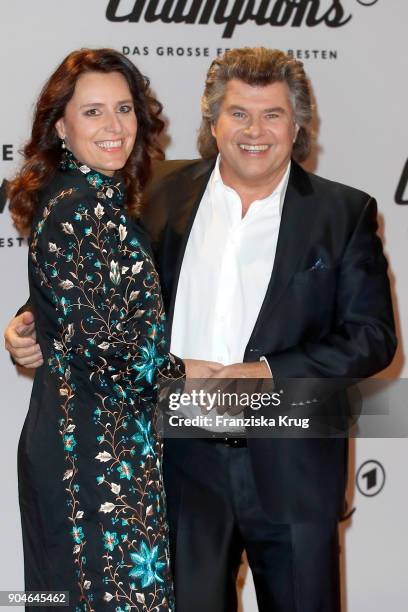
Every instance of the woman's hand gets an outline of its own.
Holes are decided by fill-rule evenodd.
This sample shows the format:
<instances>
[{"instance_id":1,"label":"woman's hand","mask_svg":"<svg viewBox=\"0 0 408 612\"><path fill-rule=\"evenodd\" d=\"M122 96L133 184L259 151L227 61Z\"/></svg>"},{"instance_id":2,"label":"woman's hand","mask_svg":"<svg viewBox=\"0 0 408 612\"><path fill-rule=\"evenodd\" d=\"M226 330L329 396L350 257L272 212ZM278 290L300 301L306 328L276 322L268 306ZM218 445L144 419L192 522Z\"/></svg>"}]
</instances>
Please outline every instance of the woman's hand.
<instances>
[{"instance_id":1,"label":"woman's hand","mask_svg":"<svg viewBox=\"0 0 408 612\"><path fill-rule=\"evenodd\" d=\"M26 368L37 368L43 364L43 358L39 344L36 341L36 333L34 316L31 311L26 311L12 319L8 325L4 333L5 345L15 363Z\"/></svg>"}]
</instances>

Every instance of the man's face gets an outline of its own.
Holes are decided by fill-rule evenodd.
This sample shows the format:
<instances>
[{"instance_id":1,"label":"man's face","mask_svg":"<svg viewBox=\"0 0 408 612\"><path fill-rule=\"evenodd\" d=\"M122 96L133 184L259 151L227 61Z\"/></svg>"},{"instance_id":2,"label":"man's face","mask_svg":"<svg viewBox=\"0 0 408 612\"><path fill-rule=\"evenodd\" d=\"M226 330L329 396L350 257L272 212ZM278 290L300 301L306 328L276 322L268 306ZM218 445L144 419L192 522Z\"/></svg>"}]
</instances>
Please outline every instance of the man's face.
<instances>
[{"instance_id":1,"label":"man's face","mask_svg":"<svg viewBox=\"0 0 408 612\"><path fill-rule=\"evenodd\" d=\"M269 186L271 190L276 186L283 175L291 156L292 148L298 131L289 97L289 89L285 82L277 82L264 86L251 86L236 78L228 82L218 118L212 126L212 133L216 141L221 157L220 169L223 180L226 184L238 190L244 186L264 189Z\"/></svg>"}]
</instances>

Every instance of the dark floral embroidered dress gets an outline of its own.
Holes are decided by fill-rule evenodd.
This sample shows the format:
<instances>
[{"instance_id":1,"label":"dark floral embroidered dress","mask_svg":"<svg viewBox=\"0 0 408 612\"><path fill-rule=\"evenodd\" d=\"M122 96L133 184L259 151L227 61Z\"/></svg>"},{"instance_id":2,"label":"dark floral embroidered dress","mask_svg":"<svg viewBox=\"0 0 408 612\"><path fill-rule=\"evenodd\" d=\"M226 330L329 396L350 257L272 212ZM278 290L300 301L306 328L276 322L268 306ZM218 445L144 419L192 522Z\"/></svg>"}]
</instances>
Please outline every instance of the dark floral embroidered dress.
<instances>
[{"instance_id":1,"label":"dark floral embroidered dress","mask_svg":"<svg viewBox=\"0 0 408 612\"><path fill-rule=\"evenodd\" d=\"M126 216L121 183L79 164L69 152L65 152L61 168L43 194L33 228L29 253L30 301L36 317L38 339L44 355L44 364L36 373L30 406L19 444L19 487L27 590L61 590L70 592L70 610L132 610L143 612L175 610L169 567L168 538L161 468L162 444L157 432L156 391L158 374L174 378L183 376L182 363L167 352L164 336L164 314L158 277L152 261L148 239L140 227Z\"/></svg>"}]
</instances>

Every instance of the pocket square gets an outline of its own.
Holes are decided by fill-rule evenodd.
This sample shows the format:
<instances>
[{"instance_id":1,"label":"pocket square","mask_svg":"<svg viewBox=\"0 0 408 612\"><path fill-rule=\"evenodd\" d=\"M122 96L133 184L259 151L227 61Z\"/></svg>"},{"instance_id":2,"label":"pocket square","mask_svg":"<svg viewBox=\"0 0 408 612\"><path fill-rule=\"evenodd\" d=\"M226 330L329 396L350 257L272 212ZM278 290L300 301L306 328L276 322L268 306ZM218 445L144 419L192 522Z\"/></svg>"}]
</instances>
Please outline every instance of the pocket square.
<instances>
[{"instance_id":1,"label":"pocket square","mask_svg":"<svg viewBox=\"0 0 408 612\"><path fill-rule=\"evenodd\" d=\"M325 270L329 268L328 267L321 258L318 258L314 263L309 269L309 271L321 270Z\"/></svg>"}]
</instances>

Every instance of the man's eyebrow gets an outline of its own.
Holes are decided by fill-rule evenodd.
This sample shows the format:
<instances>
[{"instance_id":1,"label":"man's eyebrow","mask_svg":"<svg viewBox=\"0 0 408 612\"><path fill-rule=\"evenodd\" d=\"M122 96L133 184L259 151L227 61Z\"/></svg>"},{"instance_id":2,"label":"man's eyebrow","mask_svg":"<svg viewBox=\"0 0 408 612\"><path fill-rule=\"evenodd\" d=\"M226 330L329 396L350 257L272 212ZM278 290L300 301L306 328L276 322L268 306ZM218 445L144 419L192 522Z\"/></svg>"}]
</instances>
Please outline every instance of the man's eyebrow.
<instances>
[{"instance_id":1,"label":"man's eyebrow","mask_svg":"<svg viewBox=\"0 0 408 612\"><path fill-rule=\"evenodd\" d=\"M227 110L236 110L245 111L245 113L247 109L244 107L239 105L233 104L229 106L228 105Z\"/></svg>"},{"instance_id":2,"label":"man's eyebrow","mask_svg":"<svg viewBox=\"0 0 408 612\"><path fill-rule=\"evenodd\" d=\"M286 111L283 107L277 106L275 107L264 109L265 114L266 113L276 112L281 113L285 113Z\"/></svg>"},{"instance_id":3,"label":"man's eyebrow","mask_svg":"<svg viewBox=\"0 0 408 612\"><path fill-rule=\"evenodd\" d=\"M276 107L272 107L264 109L263 110L262 112L267 113L275 112L282 113L286 113L286 111L283 107L279 106L274 106ZM226 108L230 111L237 110L247 112L249 112L247 108L243 106L233 104Z\"/></svg>"}]
</instances>

